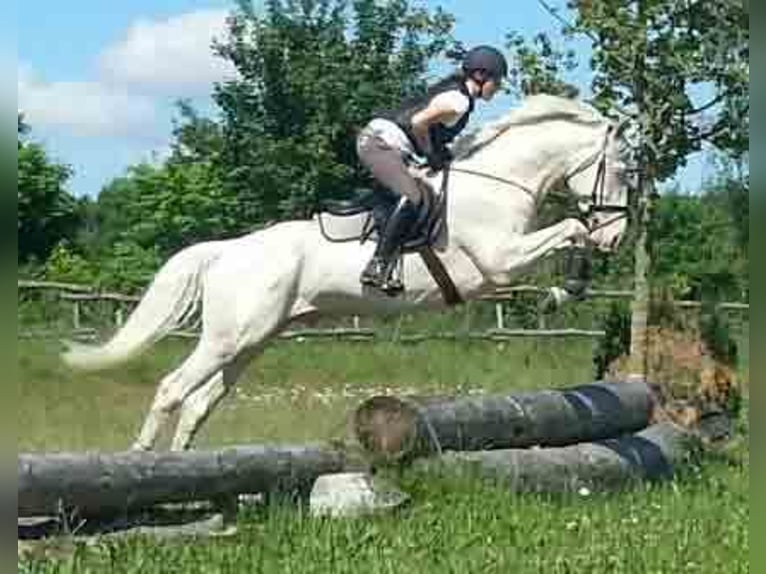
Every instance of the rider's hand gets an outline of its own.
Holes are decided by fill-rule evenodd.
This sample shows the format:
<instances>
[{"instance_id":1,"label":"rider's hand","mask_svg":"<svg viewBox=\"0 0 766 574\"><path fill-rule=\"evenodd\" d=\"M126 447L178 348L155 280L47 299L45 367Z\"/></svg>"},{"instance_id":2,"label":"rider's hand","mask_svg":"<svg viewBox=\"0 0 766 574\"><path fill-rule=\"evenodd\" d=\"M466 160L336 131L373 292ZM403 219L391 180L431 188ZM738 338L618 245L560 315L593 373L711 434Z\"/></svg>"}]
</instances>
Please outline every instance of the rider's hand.
<instances>
[{"instance_id":1,"label":"rider's hand","mask_svg":"<svg viewBox=\"0 0 766 574\"><path fill-rule=\"evenodd\" d=\"M453 158L451 151L445 146L435 150L428 154L427 158L429 167L436 172L443 170L447 164L451 162Z\"/></svg>"},{"instance_id":2,"label":"rider's hand","mask_svg":"<svg viewBox=\"0 0 766 574\"><path fill-rule=\"evenodd\" d=\"M427 156L428 166L432 171L437 172L442 170L447 162L442 153L432 153Z\"/></svg>"}]
</instances>

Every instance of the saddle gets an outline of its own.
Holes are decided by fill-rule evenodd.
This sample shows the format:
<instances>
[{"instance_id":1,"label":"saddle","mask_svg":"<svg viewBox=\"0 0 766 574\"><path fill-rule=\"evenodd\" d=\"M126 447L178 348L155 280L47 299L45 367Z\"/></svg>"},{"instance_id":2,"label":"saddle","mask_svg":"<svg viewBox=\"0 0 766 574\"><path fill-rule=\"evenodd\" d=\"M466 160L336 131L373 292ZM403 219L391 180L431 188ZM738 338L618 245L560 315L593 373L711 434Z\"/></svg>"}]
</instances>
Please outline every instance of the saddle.
<instances>
[{"instance_id":1,"label":"saddle","mask_svg":"<svg viewBox=\"0 0 766 574\"><path fill-rule=\"evenodd\" d=\"M416 180L423 196L417 217L400 247L399 256L407 253L418 252L440 289L445 303L450 306L462 303L463 299L441 260L434 252L433 248L445 224L448 177L449 170L445 169L440 192L438 196L432 186L423 180ZM355 239L363 243L369 240L376 241L385 227L387 220L399 199L395 194L380 185L372 188L362 188L357 190L353 198L342 200L326 200L323 205L323 211L336 217L357 216L367 214L361 233ZM325 232L320 217L319 224L325 237L331 240Z\"/></svg>"},{"instance_id":2,"label":"saddle","mask_svg":"<svg viewBox=\"0 0 766 574\"><path fill-rule=\"evenodd\" d=\"M375 242L398 200L397 196L382 186L374 186L370 188L358 188L352 198L340 200L326 200L323 205L324 211L337 217L354 216L367 213L368 217L359 238L361 243L370 240ZM446 196L442 193L438 197L431 185L424 181L417 180L423 198L416 218L401 246L401 253L411 253L434 244L443 226Z\"/></svg>"}]
</instances>

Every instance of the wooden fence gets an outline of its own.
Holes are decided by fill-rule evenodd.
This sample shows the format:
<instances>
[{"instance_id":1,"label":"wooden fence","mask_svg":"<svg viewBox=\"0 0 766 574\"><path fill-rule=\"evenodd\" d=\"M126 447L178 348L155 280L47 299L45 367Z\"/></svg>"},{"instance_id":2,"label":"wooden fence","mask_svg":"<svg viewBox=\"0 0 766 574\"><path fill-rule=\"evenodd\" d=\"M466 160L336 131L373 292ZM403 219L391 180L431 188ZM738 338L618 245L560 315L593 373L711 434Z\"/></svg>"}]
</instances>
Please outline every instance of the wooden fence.
<instances>
[{"instance_id":1,"label":"wooden fence","mask_svg":"<svg viewBox=\"0 0 766 574\"><path fill-rule=\"evenodd\" d=\"M599 338L605 336L605 331L597 329L561 328L554 329L546 328L543 316L539 316L538 329L521 329L507 328L503 304L522 294L541 295L547 293L547 288L531 285L519 285L499 289L479 299L494 304L495 328L477 332L473 331L399 335L395 337L397 341L413 343L421 341L437 339L445 340L468 339L499 341L513 338L536 337L556 338L567 337ZM57 299L71 304L71 324L68 333L85 337L96 336L97 330L83 325L82 312L84 305L100 302L114 303L113 326L118 327L122 325L131 306L141 300L139 296L108 292L101 292L91 286L56 282L17 280L18 293L40 290L54 293ZM280 334L283 339L305 339L328 338L363 341L372 341L379 338L379 334L375 329L361 328L359 316L352 318L352 327L321 329L314 328L290 330ZM594 290L585 292L588 299L630 300L634 292L627 290ZM718 305L722 310L749 313L749 303L725 302ZM54 333L44 330L27 330L18 332L21 338L44 337ZM198 323L186 330L173 332L172 336L192 338L198 336ZM673 301L674 306L687 309L701 308L702 304L698 301Z\"/></svg>"}]
</instances>

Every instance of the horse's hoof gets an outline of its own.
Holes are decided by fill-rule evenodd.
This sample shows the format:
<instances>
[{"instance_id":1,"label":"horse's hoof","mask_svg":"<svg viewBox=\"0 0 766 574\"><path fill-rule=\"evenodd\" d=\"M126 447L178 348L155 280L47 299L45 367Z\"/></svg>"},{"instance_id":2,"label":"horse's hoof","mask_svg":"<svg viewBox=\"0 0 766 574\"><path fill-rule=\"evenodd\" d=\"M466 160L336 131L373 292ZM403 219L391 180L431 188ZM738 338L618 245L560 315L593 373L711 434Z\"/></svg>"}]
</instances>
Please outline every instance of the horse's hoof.
<instances>
[{"instance_id":1,"label":"horse's hoof","mask_svg":"<svg viewBox=\"0 0 766 574\"><path fill-rule=\"evenodd\" d=\"M404 290L404 284L397 282L387 282L380 286L381 290L388 295L393 297L403 292Z\"/></svg>"},{"instance_id":2,"label":"horse's hoof","mask_svg":"<svg viewBox=\"0 0 766 574\"><path fill-rule=\"evenodd\" d=\"M369 275L362 275L360 278L360 284L367 286L380 287L381 283L379 278Z\"/></svg>"}]
</instances>

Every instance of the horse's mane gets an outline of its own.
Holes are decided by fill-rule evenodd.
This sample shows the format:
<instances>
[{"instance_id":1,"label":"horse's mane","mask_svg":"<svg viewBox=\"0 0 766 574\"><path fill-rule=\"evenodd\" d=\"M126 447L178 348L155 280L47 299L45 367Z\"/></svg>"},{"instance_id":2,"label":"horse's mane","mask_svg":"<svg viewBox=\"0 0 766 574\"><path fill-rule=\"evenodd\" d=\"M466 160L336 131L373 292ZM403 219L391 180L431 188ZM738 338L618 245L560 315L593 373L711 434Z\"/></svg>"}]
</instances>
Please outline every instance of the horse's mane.
<instances>
[{"instance_id":1,"label":"horse's mane","mask_svg":"<svg viewBox=\"0 0 766 574\"><path fill-rule=\"evenodd\" d=\"M527 97L519 108L513 110L503 117L480 127L457 139L452 149L455 159L467 159L512 127L535 124L556 119L565 119L588 125L603 124L605 119L596 109L582 101L545 94L540 94Z\"/></svg>"}]
</instances>

